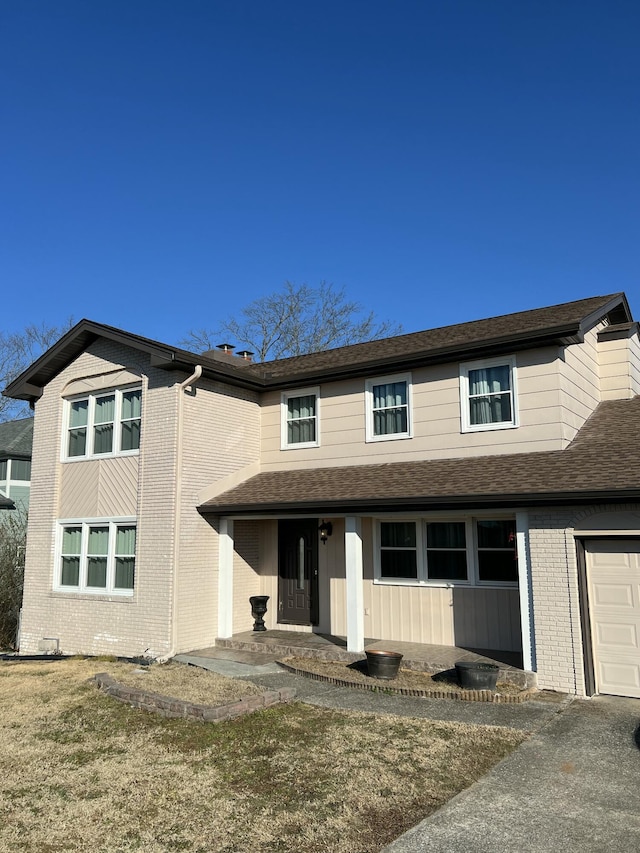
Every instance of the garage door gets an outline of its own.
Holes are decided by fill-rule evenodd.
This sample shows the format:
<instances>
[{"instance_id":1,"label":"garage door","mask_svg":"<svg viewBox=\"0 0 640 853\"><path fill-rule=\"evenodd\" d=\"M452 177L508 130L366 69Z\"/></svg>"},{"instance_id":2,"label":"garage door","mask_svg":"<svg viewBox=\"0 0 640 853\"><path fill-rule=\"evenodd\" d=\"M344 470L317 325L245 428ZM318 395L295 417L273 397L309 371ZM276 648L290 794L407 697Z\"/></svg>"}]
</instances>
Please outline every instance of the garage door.
<instances>
[{"instance_id":1,"label":"garage door","mask_svg":"<svg viewBox=\"0 0 640 853\"><path fill-rule=\"evenodd\" d=\"M586 544L589 587L589 599L596 686L597 692L602 693L640 698L640 540L587 540Z\"/></svg>"}]
</instances>

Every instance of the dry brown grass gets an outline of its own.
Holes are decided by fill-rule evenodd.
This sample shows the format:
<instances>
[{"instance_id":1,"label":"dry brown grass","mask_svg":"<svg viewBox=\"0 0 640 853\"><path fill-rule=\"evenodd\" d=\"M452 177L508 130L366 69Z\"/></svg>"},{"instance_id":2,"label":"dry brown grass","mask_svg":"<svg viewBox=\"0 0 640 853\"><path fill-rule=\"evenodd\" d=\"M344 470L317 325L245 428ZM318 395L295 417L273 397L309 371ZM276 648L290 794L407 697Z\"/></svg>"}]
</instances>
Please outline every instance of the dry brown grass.
<instances>
[{"instance_id":1,"label":"dry brown grass","mask_svg":"<svg viewBox=\"0 0 640 853\"><path fill-rule=\"evenodd\" d=\"M322 710L294 703L215 725L165 719L123 706L98 691L87 679L101 670L121 679L120 664L77 660L52 663L0 663L0 851L27 853L57 853L61 851L230 853L299 853L373 853L483 774L522 740L524 735L512 730ZM169 684L158 692L174 693Z\"/></svg>"}]
</instances>

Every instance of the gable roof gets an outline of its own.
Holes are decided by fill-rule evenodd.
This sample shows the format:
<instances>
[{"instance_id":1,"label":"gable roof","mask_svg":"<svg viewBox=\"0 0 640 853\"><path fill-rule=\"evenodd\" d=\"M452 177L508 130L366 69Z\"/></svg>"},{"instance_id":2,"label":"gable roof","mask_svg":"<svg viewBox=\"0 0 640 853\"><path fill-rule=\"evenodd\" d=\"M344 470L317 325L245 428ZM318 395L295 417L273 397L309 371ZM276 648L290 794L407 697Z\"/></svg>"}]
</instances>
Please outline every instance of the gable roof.
<instances>
[{"instance_id":1,"label":"gable roof","mask_svg":"<svg viewBox=\"0 0 640 853\"><path fill-rule=\"evenodd\" d=\"M640 419L640 396L632 399L601 402L567 449L555 451L312 469L278 471L261 473L198 507L201 513L255 515L273 513L320 514L366 511L411 511L485 506L492 507L631 500L640 499L640 443L637 436Z\"/></svg>"},{"instance_id":2,"label":"gable roof","mask_svg":"<svg viewBox=\"0 0 640 853\"><path fill-rule=\"evenodd\" d=\"M361 376L374 371L409 368L413 365L464 359L547 345L566 345L581 341L586 330L603 318L613 324L633 321L624 293L616 293L419 332L397 336L276 361L251 364L233 356L227 357L195 353L86 319L78 323L5 389L6 396L33 401L41 396L43 387L97 339L102 338L148 353L152 365L164 369L191 372L196 365L202 365L204 375L241 387L257 390L292 387L304 381L337 379L349 376Z\"/></svg>"},{"instance_id":3,"label":"gable roof","mask_svg":"<svg viewBox=\"0 0 640 853\"><path fill-rule=\"evenodd\" d=\"M32 453L33 433L33 425L34 421L33 417L0 423L0 459L13 458L20 458L27 459L31 458Z\"/></svg>"},{"instance_id":4,"label":"gable roof","mask_svg":"<svg viewBox=\"0 0 640 853\"><path fill-rule=\"evenodd\" d=\"M607 317L612 324L633 320L624 293L616 293L530 310L412 333L249 366L249 372L262 371L269 380L287 381L343 374L355 375L386 367L407 367L414 363L431 363L463 359L552 344L569 344L582 341L585 331L601 319Z\"/></svg>"}]
</instances>

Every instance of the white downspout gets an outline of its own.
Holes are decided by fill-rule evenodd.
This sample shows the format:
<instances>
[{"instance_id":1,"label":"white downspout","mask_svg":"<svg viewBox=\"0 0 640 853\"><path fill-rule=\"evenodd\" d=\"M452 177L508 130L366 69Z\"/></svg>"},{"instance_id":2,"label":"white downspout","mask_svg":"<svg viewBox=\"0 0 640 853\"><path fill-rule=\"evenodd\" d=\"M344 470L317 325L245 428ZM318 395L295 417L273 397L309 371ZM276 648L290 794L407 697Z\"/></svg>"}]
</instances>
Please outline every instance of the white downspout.
<instances>
[{"instance_id":1,"label":"white downspout","mask_svg":"<svg viewBox=\"0 0 640 853\"><path fill-rule=\"evenodd\" d=\"M173 580L171 610L171 646L167 657L171 658L176 654L177 638L177 625L178 565L180 542L180 527L181 515L183 452L182 444L183 428L183 398L184 392L196 383L202 375L202 366L198 364L191 375L179 384L176 435L176 446L175 497L174 541L173 554Z\"/></svg>"}]
</instances>

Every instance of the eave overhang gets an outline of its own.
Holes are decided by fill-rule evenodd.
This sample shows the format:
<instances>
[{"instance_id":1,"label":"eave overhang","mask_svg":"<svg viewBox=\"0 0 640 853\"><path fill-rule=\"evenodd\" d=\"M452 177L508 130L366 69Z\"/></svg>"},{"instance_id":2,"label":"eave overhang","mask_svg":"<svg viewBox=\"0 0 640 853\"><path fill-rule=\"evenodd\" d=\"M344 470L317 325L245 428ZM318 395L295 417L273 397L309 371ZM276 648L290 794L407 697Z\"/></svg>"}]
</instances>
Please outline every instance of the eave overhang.
<instances>
[{"instance_id":1,"label":"eave overhang","mask_svg":"<svg viewBox=\"0 0 640 853\"><path fill-rule=\"evenodd\" d=\"M272 515L313 516L319 515L380 514L388 513L485 509L510 509L517 507L561 506L595 504L616 504L640 500L640 488L621 490L602 490L549 493L519 492L497 495L454 495L443 497L435 497L376 499L280 502L253 504L232 503L226 504L203 504L197 508L201 515L208 517L230 516L248 518Z\"/></svg>"},{"instance_id":2,"label":"eave overhang","mask_svg":"<svg viewBox=\"0 0 640 853\"><path fill-rule=\"evenodd\" d=\"M347 352L344 360L305 370L298 366L289 373L273 371L272 363L242 364L191 352L85 319L75 326L19 376L8 385L3 394L9 397L35 402L42 394L44 386L96 340L102 338L148 353L151 365L168 371L182 371L190 374L196 365L201 365L205 377L258 392L270 389L286 389L307 384L357 377L453 361L459 361L489 357L526 349L550 346L566 346L583 341L585 332L605 316L613 323L633 322L625 294L619 293L599 304L597 309L578 320L531 329L440 346L422 346L389 355L366 357L351 362Z\"/></svg>"}]
</instances>

